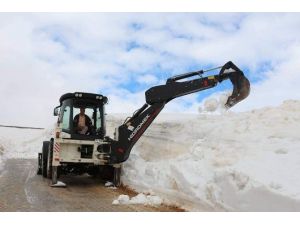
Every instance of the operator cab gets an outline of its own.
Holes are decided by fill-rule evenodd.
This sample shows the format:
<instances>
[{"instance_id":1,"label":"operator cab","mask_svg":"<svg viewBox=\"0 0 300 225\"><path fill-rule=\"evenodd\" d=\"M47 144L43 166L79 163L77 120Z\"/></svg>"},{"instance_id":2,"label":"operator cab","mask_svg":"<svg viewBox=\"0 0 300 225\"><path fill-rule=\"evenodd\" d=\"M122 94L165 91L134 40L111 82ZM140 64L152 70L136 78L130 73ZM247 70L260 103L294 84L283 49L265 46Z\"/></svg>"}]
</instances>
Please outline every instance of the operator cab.
<instances>
[{"instance_id":1,"label":"operator cab","mask_svg":"<svg viewBox=\"0 0 300 225\"><path fill-rule=\"evenodd\" d=\"M88 140L103 139L105 135L106 131L105 126L105 113L104 106L108 100L105 96L98 94L76 92L74 93L67 93L61 96L60 101L60 106L57 106L54 110L54 115L58 116L58 122L62 128L62 132L69 134L71 139L84 140ZM79 115L83 115L82 117L84 122L80 121L80 127L79 124ZM82 123L86 125L85 129L81 129Z\"/></svg>"}]
</instances>

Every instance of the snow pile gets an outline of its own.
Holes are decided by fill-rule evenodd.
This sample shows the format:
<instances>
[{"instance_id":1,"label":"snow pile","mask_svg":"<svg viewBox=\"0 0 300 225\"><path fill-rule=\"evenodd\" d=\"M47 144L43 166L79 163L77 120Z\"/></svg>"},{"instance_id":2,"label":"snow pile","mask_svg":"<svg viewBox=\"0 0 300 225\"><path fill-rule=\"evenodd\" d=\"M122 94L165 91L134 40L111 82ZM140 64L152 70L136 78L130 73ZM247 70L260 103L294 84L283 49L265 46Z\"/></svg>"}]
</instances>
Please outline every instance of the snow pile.
<instances>
[{"instance_id":1,"label":"snow pile","mask_svg":"<svg viewBox=\"0 0 300 225\"><path fill-rule=\"evenodd\" d=\"M65 183L61 181L57 181L57 183L56 184L52 184L51 187L66 187L66 184Z\"/></svg>"},{"instance_id":2,"label":"snow pile","mask_svg":"<svg viewBox=\"0 0 300 225\"><path fill-rule=\"evenodd\" d=\"M36 129L22 129L14 128L0 127L0 171L3 170L5 160L8 158L37 158L38 152L41 152L42 148L42 142L50 139L53 129L40 130Z\"/></svg>"},{"instance_id":3,"label":"snow pile","mask_svg":"<svg viewBox=\"0 0 300 225\"><path fill-rule=\"evenodd\" d=\"M108 180L105 184L105 187L112 187L113 185L113 183L109 181Z\"/></svg>"},{"instance_id":4,"label":"snow pile","mask_svg":"<svg viewBox=\"0 0 300 225\"><path fill-rule=\"evenodd\" d=\"M43 141L50 139L53 129L40 130L36 129L24 129L12 128L0 127L0 150L0 156L2 151L3 157L8 158L37 158L37 153L42 151L42 145Z\"/></svg>"},{"instance_id":5,"label":"snow pile","mask_svg":"<svg viewBox=\"0 0 300 225\"><path fill-rule=\"evenodd\" d=\"M116 187L115 187L113 183L109 181L107 181L104 186L110 189L116 190L118 188Z\"/></svg>"},{"instance_id":6,"label":"snow pile","mask_svg":"<svg viewBox=\"0 0 300 225\"><path fill-rule=\"evenodd\" d=\"M160 196L184 207L189 210L222 210L245 211L300 211L300 101L286 101L278 108L266 108L243 113L225 112L219 115L211 114L201 114L187 119L178 117L177 122L164 120L152 125L132 151L131 157L125 164L122 178L124 183L140 192L147 192L151 191Z\"/></svg>"},{"instance_id":7,"label":"snow pile","mask_svg":"<svg viewBox=\"0 0 300 225\"><path fill-rule=\"evenodd\" d=\"M122 182L140 193L151 193L151 195L142 194L135 198L120 197L113 203L120 204L134 202L149 203L154 201L152 196L156 196L157 203L163 201L167 204L175 204L188 210L199 211L205 210L210 211L222 210L237 211L300 211L300 101L286 101L281 106L274 108L270 107L241 113L235 113L223 110L223 107L226 97L221 96L215 100L209 100L200 114L196 115L181 114L181 115L160 114L143 136L137 143L132 151L128 161L123 164ZM8 128L0 128L0 158L37 158L37 153L41 151L42 141L49 139L52 130L28 130ZM113 128L119 126L128 115L109 115L107 122L108 134L113 137ZM0 167L4 164L0 162Z\"/></svg>"},{"instance_id":8,"label":"snow pile","mask_svg":"<svg viewBox=\"0 0 300 225\"><path fill-rule=\"evenodd\" d=\"M163 201L162 200L160 197L153 195L146 195L142 193L138 194L138 195L131 198L127 195L120 195L117 199L112 202L113 205L124 204L138 204L156 206L161 205Z\"/></svg>"}]
</instances>

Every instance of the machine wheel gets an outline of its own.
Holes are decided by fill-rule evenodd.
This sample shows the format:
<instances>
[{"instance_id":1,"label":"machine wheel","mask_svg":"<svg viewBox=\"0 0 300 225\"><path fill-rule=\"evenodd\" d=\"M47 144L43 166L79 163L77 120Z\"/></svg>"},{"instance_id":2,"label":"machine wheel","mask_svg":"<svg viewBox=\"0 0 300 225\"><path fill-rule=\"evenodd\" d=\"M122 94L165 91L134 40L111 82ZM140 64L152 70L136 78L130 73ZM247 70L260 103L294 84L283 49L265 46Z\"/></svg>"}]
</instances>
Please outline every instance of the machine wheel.
<instances>
[{"instance_id":1,"label":"machine wheel","mask_svg":"<svg viewBox=\"0 0 300 225\"><path fill-rule=\"evenodd\" d=\"M99 166L95 166L90 168L89 168L87 172L90 176L97 177L95 178L99 177L100 170Z\"/></svg>"},{"instance_id":2,"label":"machine wheel","mask_svg":"<svg viewBox=\"0 0 300 225\"><path fill-rule=\"evenodd\" d=\"M114 186L119 187L121 184L121 166L117 167L114 167L114 171L113 182Z\"/></svg>"},{"instance_id":3,"label":"machine wheel","mask_svg":"<svg viewBox=\"0 0 300 225\"><path fill-rule=\"evenodd\" d=\"M52 168L53 152L53 141L50 141L49 146L47 157L47 178L51 179L52 177Z\"/></svg>"},{"instance_id":4,"label":"machine wheel","mask_svg":"<svg viewBox=\"0 0 300 225\"><path fill-rule=\"evenodd\" d=\"M103 180L108 180L112 181L114 176L114 167L110 165L102 165L104 166L100 166L98 170L99 178Z\"/></svg>"},{"instance_id":5,"label":"machine wheel","mask_svg":"<svg viewBox=\"0 0 300 225\"><path fill-rule=\"evenodd\" d=\"M47 177L47 168L48 152L50 142L49 141L45 141L43 142L42 153L42 173L43 177Z\"/></svg>"}]
</instances>

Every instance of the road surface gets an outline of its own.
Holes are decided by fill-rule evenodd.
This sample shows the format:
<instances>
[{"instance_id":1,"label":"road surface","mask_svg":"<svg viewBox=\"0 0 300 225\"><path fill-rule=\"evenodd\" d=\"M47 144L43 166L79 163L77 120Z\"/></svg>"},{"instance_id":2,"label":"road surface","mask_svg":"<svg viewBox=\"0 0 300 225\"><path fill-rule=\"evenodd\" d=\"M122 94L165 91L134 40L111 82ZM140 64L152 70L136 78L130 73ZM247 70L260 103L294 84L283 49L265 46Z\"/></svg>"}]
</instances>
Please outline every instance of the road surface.
<instances>
[{"instance_id":1,"label":"road surface","mask_svg":"<svg viewBox=\"0 0 300 225\"><path fill-rule=\"evenodd\" d=\"M105 187L103 181L87 176L63 176L59 179L67 184L67 188L52 188L48 185L50 181L36 174L37 169L36 164L36 160L32 159L8 159L5 164L4 169L0 175L0 211L23 211L47 211L63 212L70 211L98 212L129 211L180 211L179 209L165 206L153 207L141 205L112 205L113 200L117 198L120 194L126 194L130 196L135 194L123 188L113 189Z\"/></svg>"}]
</instances>

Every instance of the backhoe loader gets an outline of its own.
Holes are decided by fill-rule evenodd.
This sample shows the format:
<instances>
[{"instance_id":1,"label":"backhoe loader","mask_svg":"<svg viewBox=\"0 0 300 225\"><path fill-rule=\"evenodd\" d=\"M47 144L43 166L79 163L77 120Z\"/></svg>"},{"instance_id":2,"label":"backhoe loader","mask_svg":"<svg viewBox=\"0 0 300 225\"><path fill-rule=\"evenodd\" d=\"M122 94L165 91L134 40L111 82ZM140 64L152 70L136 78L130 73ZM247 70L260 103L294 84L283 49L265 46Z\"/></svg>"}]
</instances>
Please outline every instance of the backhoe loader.
<instances>
[{"instance_id":1,"label":"backhoe loader","mask_svg":"<svg viewBox=\"0 0 300 225\"><path fill-rule=\"evenodd\" d=\"M145 97L146 103L131 116L126 119L115 131L114 138L106 136L105 115L105 105L108 101L107 97L100 94L85 93L81 92L69 93L62 95L59 101L60 105L54 108L54 115L58 117L57 124L55 130L55 135L48 141L43 142L42 152L38 154L38 173L52 180L52 185L57 184L59 174L77 174L88 173L92 175L98 175L104 179L110 179L116 187L121 184L121 164L126 161L130 155L131 150L135 144L168 102L178 97L212 88L223 81L229 79L234 87L232 93L228 98L225 106L229 108L246 98L249 94L250 90L250 83L241 70L233 63L230 61L223 66L207 70L201 70L173 76L167 79L166 84L152 87L145 92ZM84 112L86 125L87 129L82 132L78 132L77 126L79 121L74 118ZM203 76L204 74L214 70L220 70L216 75Z\"/></svg>"}]
</instances>

